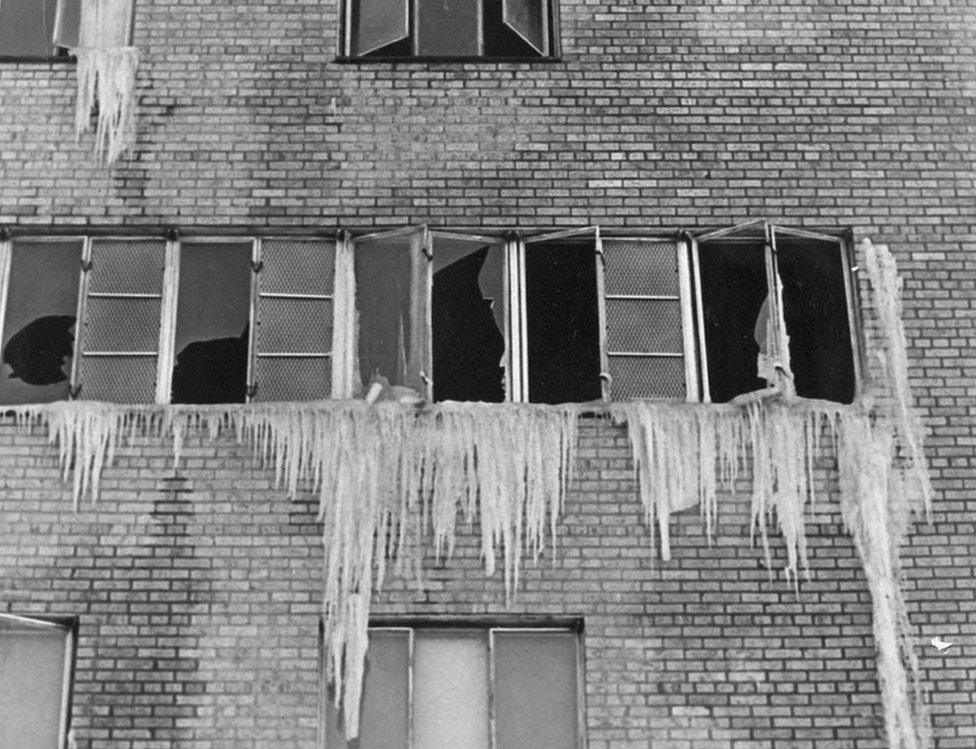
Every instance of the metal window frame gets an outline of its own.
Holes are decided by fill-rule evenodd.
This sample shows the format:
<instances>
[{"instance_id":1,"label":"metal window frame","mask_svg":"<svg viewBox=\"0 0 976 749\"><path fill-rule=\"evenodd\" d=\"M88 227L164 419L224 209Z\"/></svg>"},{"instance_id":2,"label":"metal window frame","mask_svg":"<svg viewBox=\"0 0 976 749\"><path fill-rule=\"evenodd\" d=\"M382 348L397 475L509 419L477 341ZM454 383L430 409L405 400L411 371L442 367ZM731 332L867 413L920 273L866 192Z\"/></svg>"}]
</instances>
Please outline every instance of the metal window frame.
<instances>
[{"instance_id":1,"label":"metal window frame","mask_svg":"<svg viewBox=\"0 0 976 749\"><path fill-rule=\"evenodd\" d=\"M369 626L368 632L382 631L407 634L407 723L408 749L413 749L415 740L415 706L414 702L416 659L415 639L418 632L430 632L447 633L453 632L478 633L487 650L487 680L488 686L487 725L489 749L495 749L497 742L495 647L496 635L514 633L571 634L574 646L575 697L576 727L577 742L573 749L586 749L584 653L582 645L583 630L581 621L544 623L528 622L521 624L517 622L501 623L452 619L430 621L378 622ZM322 730L323 737L328 735L327 730Z\"/></svg>"},{"instance_id":2,"label":"metal window frame","mask_svg":"<svg viewBox=\"0 0 976 749\"><path fill-rule=\"evenodd\" d=\"M62 749L68 749L68 738L71 722L71 706L77 644L78 618L74 616L59 616L43 617L0 612L0 619L11 621L28 625L61 630L64 635L64 652L60 698L58 738L58 746Z\"/></svg>"},{"instance_id":3,"label":"metal window frame","mask_svg":"<svg viewBox=\"0 0 976 749\"><path fill-rule=\"evenodd\" d=\"M402 36L393 41L370 49L353 52L352 28L353 8L354 2L358 4L359 0L346 0L343 4L344 15L343 24L345 45L344 50L347 55L354 58L364 57L390 44L401 42L405 39L410 39L413 49L415 34L411 33L413 26L412 14L413 0L402 0L405 7L404 17L405 23Z\"/></svg>"}]
</instances>

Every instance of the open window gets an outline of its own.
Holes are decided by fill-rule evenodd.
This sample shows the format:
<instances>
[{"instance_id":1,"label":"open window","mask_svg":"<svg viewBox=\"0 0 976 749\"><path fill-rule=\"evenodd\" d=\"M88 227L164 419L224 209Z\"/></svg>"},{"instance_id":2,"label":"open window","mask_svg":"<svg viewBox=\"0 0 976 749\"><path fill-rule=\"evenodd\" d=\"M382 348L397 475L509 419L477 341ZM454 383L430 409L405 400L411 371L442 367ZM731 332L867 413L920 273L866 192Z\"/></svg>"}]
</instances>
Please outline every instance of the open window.
<instances>
[{"instance_id":1,"label":"open window","mask_svg":"<svg viewBox=\"0 0 976 749\"><path fill-rule=\"evenodd\" d=\"M0 5L0 57L52 57L65 55L67 46L77 46L81 1L77 0L1 0Z\"/></svg>"},{"instance_id":2,"label":"open window","mask_svg":"<svg viewBox=\"0 0 976 749\"><path fill-rule=\"evenodd\" d=\"M849 264L843 241L837 237L781 228L760 221L702 235L695 240L694 256L698 290L697 307L704 362L702 378L711 401L724 402L743 394L768 388L787 388L804 397L848 403L853 401L857 379Z\"/></svg>"},{"instance_id":3,"label":"open window","mask_svg":"<svg viewBox=\"0 0 976 749\"><path fill-rule=\"evenodd\" d=\"M581 746L580 670L579 633L570 629L556 628L432 627L370 627L359 740L346 742L337 711L330 705L327 713L328 749L378 749L382 747L403 747L407 749L438 749L451 746L490 749L570 749Z\"/></svg>"},{"instance_id":4,"label":"open window","mask_svg":"<svg viewBox=\"0 0 976 749\"><path fill-rule=\"evenodd\" d=\"M70 716L70 702L75 643L76 620L61 618L46 618L0 614L0 746L22 749L62 749L66 748Z\"/></svg>"},{"instance_id":5,"label":"open window","mask_svg":"<svg viewBox=\"0 0 976 749\"><path fill-rule=\"evenodd\" d=\"M518 58L551 57L555 44L555 0L440 0L434 3L423 0L345 0L345 55L356 58Z\"/></svg>"},{"instance_id":6,"label":"open window","mask_svg":"<svg viewBox=\"0 0 976 749\"><path fill-rule=\"evenodd\" d=\"M602 345L603 316L601 291L602 268L599 230L595 226L582 229L536 236L526 239L519 248L512 269L513 308L519 312L515 334L519 374L514 399L546 403L581 402L600 399L605 396Z\"/></svg>"},{"instance_id":7,"label":"open window","mask_svg":"<svg viewBox=\"0 0 976 749\"><path fill-rule=\"evenodd\" d=\"M0 244L0 329L2 333L2 365L0 369L0 403L11 405L49 402L67 399L71 393L82 261L86 250L84 239L17 238Z\"/></svg>"}]
</instances>

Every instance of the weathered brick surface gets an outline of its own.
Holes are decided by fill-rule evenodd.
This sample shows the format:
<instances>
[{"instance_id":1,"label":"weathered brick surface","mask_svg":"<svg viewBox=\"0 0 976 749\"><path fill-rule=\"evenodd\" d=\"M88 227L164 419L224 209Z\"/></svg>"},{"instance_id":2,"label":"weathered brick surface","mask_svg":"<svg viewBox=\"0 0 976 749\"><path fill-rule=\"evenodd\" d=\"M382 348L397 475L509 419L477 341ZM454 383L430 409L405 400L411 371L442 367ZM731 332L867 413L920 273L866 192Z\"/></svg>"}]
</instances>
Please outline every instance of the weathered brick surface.
<instances>
[{"instance_id":1,"label":"weathered brick surface","mask_svg":"<svg viewBox=\"0 0 976 749\"><path fill-rule=\"evenodd\" d=\"M374 226L415 222L484 227L606 225L664 227L722 225L758 215L808 228L847 228L891 245L903 272L912 382L924 412L936 497L931 523L916 524L905 550L907 587L939 749L976 746L976 425L973 420L976 299L976 12L968 0L751 3L739 0L656 3L561 2L563 60L550 63L335 64L337 4L314 0L192 3L139 2L134 38L142 53L137 151L111 171L96 167L72 133L74 69L64 64L0 63L0 223L22 225ZM102 500L75 513L45 438L0 428L0 610L81 616L74 716L81 747L313 747L318 716L318 627L321 545L311 508L287 501L241 447L197 441L186 453L179 482L172 482L169 450L147 440L127 449L105 476ZM587 727L590 747L882 747L868 589L833 502L819 508L810 536L813 582L801 584L799 598L783 580L770 581L749 541L744 489L723 503L721 533L709 547L693 512L677 521L672 562L655 561L642 522L622 433L588 423L581 437L582 469L566 508L558 560L526 569L518 598L507 609L500 579L484 580L473 538L462 539L455 560L432 569L421 590L392 582L377 602L378 612L579 614L585 617ZM926 645L935 634L956 643L944 657Z\"/></svg>"}]
</instances>

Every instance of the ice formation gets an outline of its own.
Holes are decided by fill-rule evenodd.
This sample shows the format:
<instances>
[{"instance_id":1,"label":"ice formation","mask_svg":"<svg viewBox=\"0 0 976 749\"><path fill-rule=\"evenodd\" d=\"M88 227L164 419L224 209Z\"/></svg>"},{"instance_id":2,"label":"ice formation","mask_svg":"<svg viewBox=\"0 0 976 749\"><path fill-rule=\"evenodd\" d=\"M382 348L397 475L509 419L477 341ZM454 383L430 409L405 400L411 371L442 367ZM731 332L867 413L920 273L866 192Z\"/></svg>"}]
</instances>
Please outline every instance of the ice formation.
<instances>
[{"instance_id":1,"label":"ice formation","mask_svg":"<svg viewBox=\"0 0 976 749\"><path fill-rule=\"evenodd\" d=\"M478 528L486 573L492 575L500 552L506 593L515 591L524 553L536 556L545 544L555 545L558 519L574 463L578 405L448 403L415 407L389 401L371 404L352 399L319 402L222 406L124 406L82 401L12 408L20 425L46 423L50 440L59 446L62 471L72 480L75 505L85 496L98 497L100 475L121 445L137 436L171 437L177 462L186 436L201 430L215 438L224 431L253 446L259 459L274 470L276 481L293 493L310 486L318 493L324 545L324 610L327 670L342 705L347 736L357 736L371 593L381 586L389 563L400 573L418 570L428 548L438 557L451 556L458 519ZM645 518L658 526L663 558L670 558L670 513L698 505L709 537L717 530L717 496L723 483L731 489L737 477L752 480L751 516L768 558L767 528L775 516L787 549L786 575L794 581L806 565L805 512L815 493L814 463L824 441L833 446L838 468L841 513L862 560L873 603L879 674L889 745L894 749L924 749L930 744L905 603L899 584L898 547L905 537L911 512L927 506L929 495L919 421L911 407L895 267L885 248L867 245L867 264L879 326L881 376L858 403L848 406L775 394L727 405L634 402L607 406L611 418L627 425ZM352 338L335 341L342 356L355 357Z\"/></svg>"},{"instance_id":2,"label":"ice formation","mask_svg":"<svg viewBox=\"0 0 976 749\"><path fill-rule=\"evenodd\" d=\"M138 63L138 52L129 42L132 17L132 0L82 0L78 45L68 51L77 58L77 93L75 115L75 130L78 137L91 130L91 114L94 108L97 112L94 149L100 160L110 165L135 143L136 74Z\"/></svg>"}]
</instances>

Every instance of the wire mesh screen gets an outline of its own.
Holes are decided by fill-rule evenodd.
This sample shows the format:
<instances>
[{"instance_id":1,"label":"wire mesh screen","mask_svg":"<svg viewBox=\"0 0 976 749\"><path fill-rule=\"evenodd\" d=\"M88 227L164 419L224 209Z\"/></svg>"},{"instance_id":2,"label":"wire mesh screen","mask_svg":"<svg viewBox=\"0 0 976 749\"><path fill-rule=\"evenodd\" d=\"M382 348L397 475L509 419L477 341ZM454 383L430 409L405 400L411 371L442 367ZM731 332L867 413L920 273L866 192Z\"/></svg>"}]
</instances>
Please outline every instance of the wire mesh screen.
<instances>
[{"instance_id":1,"label":"wire mesh screen","mask_svg":"<svg viewBox=\"0 0 976 749\"><path fill-rule=\"evenodd\" d=\"M94 239L92 245L91 253L92 271L89 278L89 291L96 293L140 293L157 294L161 293L165 259L165 241L103 240Z\"/></svg>"},{"instance_id":2,"label":"wire mesh screen","mask_svg":"<svg viewBox=\"0 0 976 749\"><path fill-rule=\"evenodd\" d=\"M145 403L154 401L157 367L157 356L84 356L81 365L81 382L82 388L79 397L88 400L99 400L120 403Z\"/></svg>"},{"instance_id":3,"label":"wire mesh screen","mask_svg":"<svg viewBox=\"0 0 976 749\"><path fill-rule=\"evenodd\" d=\"M101 351L138 352L156 351L158 346L161 308L161 301L157 298L91 297L87 301L84 340L86 352Z\"/></svg>"},{"instance_id":4,"label":"wire mesh screen","mask_svg":"<svg viewBox=\"0 0 976 749\"><path fill-rule=\"evenodd\" d=\"M683 357L654 358L627 356L610 357L609 363L611 378L611 397L616 400L632 398L663 399L684 399L686 392Z\"/></svg>"},{"instance_id":5,"label":"wire mesh screen","mask_svg":"<svg viewBox=\"0 0 976 749\"><path fill-rule=\"evenodd\" d=\"M606 303L608 348L610 352L664 353L682 355L683 345L680 302L671 300L619 299L609 298Z\"/></svg>"},{"instance_id":6,"label":"wire mesh screen","mask_svg":"<svg viewBox=\"0 0 976 749\"><path fill-rule=\"evenodd\" d=\"M329 295L333 292L335 248L333 242L322 240L305 240L272 239L263 241L261 250L263 266L260 282L262 293L309 294Z\"/></svg>"},{"instance_id":7,"label":"wire mesh screen","mask_svg":"<svg viewBox=\"0 0 976 749\"><path fill-rule=\"evenodd\" d=\"M674 242L605 239L603 243L605 261L605 283L608 293L623 295L646 295L651 296L670 295L677 296L679 292L676 246Z\"/></svg>"},{"instance_id":8,"label":"wire mesh screen","mask_svg":"<svg viewBox=\"0 0 976 749\"><path fill-rule=\"evenodd\" d=\"M611 394L614 399L638 398L673 399L685 398L686 390L683 351L682 315L677 260L676 243L645 240L605 240L604 245L607 330L607 344L610 372L612 377Z\"/></svg>"},{"instance_id":9,"label":"wire mesh screen","mask_svg":"<svg viewBox=\"0 0 976 749\"><path fill-rule=\"evenodd\" d=\"M314 358L308 357L295 358L259 357L256 362L255 375L256 390L253 401L303 401L325 399L331 396L331 357Z\"/></svg>"},{"instance_id":10,"label":"wire mesh screen","mask_svg":"<svg viewBox=\"0 0 976 749\"><path fill-rule=\"evenodd\" d=\"M328 301L311 299L270 297L262 298L259 313L257 333L258 349L259 354L279 352L298 353L329 353L332 345L332 305Z\"/></svg>"}]
</instances>

